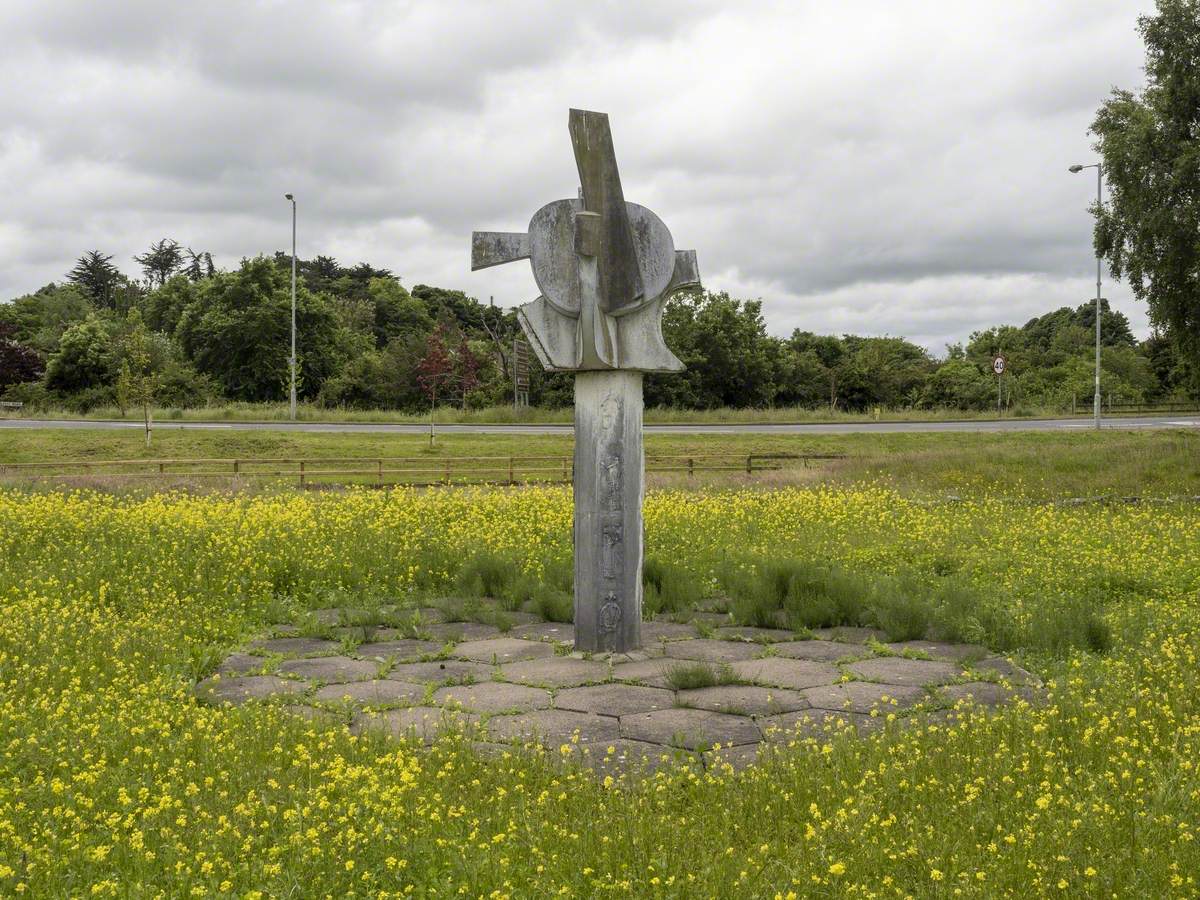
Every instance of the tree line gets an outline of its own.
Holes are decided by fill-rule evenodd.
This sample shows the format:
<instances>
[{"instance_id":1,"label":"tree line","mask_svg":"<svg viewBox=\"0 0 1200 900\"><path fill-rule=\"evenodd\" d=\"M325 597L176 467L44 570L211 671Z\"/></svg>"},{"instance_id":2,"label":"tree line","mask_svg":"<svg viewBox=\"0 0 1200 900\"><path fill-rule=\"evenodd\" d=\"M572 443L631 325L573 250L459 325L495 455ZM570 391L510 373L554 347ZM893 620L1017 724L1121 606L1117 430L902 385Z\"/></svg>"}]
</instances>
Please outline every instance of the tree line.
<instances>
[{"instance_id":1,"label":"tree line","mask_svg":"<svg viewBox=\"0 0 1200 900\"><path fill-rule=\"evenodd\" d=\"M290 256L282 253L245 259L228 272L213 266L211 255L164 238L136 257L142 277L127 277L99 250L84 253L61 281L0 305L0 393L6 399L82 412L99 407L196 407L229 401L279 402L288 396L290 340ZM904 338L817 334L798 329L785 338L768 334L760 300L736 299L723 292L694 291L674 296L664 309L663 336L688 367L684 373L646 377L647 405L690 409L789 406L859 411L877 407L974 410L1021 407L1062 409L1091 403L1094 306L1055 309L1020 326L999 326L975 332L940 358ZM451 289L419 284L408 290L393 272L364 263L347 267L327 255L297 262L296 318L299 398L326 408L428 410L431 403L483 408L512 402L512 340L520 335L515 315ZM1128 403L1186 400L1200 396L1196 367L1161 333L1139 343L1121 312L1102 308L1103 393ZM573 389L569 376L541 371L534 361L529 395L533 405L569 406ZM1008 373L1000 393L991 362L1001 352L1008 358Z\"/></svg>"}]
</instances>

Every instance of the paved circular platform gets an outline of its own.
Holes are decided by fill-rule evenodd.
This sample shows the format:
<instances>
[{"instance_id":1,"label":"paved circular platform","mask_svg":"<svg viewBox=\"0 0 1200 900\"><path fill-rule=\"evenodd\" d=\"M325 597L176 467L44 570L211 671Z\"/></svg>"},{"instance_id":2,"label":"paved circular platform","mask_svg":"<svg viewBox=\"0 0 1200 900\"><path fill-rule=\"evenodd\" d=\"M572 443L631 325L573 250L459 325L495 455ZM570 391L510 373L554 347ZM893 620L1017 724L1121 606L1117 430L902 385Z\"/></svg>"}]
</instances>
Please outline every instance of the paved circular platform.
<instances>
[{"instance_id":1,"label":"paved circular platform","mask_svg":"<svg viewBox=\"0 0 1200 900\"><path fill-rule=\"evenodd\" d=\"M303 715L344 722L355 732L376 730L430 743L445 729L467 728L483 750L514 744L580 748L603 771L675 756L745 765L764 749L849 728L865 734L891 720L969 705L991 709L1019 698L1036 699L1040 682L1032 673L980 646L927 641L887 643L884 633L864 628L823 629L809 635L715 621L645 623L645 646L635 653L607 656L574 653L572 626L493 611L490 622L450 622L442 609L391 610L326 609L308 614L301 625L282 625L229 656L195 688L200 697L214 703L280 702Z\"/></svg>"}]
</instances>

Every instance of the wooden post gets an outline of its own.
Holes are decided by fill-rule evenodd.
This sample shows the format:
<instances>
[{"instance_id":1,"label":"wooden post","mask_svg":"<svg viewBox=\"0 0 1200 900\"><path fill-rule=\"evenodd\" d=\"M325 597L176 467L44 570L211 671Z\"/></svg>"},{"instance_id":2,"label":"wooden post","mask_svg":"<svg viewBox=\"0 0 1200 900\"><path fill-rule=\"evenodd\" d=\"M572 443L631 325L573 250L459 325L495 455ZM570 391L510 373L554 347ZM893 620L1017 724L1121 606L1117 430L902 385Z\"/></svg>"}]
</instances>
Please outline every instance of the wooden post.
<instances>
[{"instance_id":1,"label":"wooden post","mask_svg":"<svg viewBox=\"0 0 1200 900\"><path fill-rule=\"evenodd\" d=\"M383 462L380 458L377 462L377 485L381 487L383 483Z\"/></svg>"},{"instance_id":2,"label":"wooden post","mask_svg":"<svg viewBox=\"0 0 1200 900\"><path fill-rule=\"evenodd\" d=\"M688 474L689 478L694 476L694 459L690 456L687 461L688 467Z\"/></svg>"},{"instance_id":3,"label":"wooden post","mask_svg":"<svg viewBox=\"0 0 1200 900\"><path fill-rule=\"evenodd\" d=\"M752 474L752 468L753 464L752 462L753 458L751 455L747 455L746 464L746 470L747 474Z\"/></svg>"},{"instance_id":4,"label":"wooden post","mask_svg":"<svg viewBox=\"0 0 1200 900\"><path fill-rule=\"evenodd\" d=\"M239 473L239 461L234 459L233 464L233 472L235 476Z\"/></svg>"},{"instance_id":5,"label":"wooden post","mask_svg":"<svg viewBox=\"0 0 1200 900\"><path fill-rule=\"evenodd\" d=\"M514 477L514 458L510 455L508 463L508 481L509 485L515 484Z\"/></svg>"},{"instance_id":6,"label":"wooden post","mask_svg":"<svg viewBox=\"0 0 1200 900\"><path fill-rule=\"evenodd\" d=\"M303 460L299 462L299 485L304 488L305 485L305 463Z\"/></svg>"}]
</instances>

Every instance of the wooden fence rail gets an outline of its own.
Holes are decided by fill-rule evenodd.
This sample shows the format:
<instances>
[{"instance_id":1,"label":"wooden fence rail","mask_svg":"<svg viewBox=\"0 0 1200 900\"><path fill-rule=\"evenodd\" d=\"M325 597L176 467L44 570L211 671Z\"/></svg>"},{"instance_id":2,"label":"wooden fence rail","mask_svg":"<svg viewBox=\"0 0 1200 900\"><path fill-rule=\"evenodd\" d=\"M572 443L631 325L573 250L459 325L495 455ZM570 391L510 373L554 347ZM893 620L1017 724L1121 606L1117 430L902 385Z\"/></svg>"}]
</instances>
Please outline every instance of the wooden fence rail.
<instances>
[{"instance_id":1,"label":"wooden fence rail","mask_svg":"<svg viewBox=\"0 0 1200 900\"><path fill-rule=\"evenodd\" d=\"M152 478L296 479L301 487L316 482L350 482L383 485L491 484L570 483L573 476L573 459L567 456L497 456L493 457L444 457L192 458L52 461L0 464L0 479L44 480L99 476L137 479ZM648 473L685 473L689 476L711 472L742 472L750 474L808 465L815 461L841 459L841 454L814 453L802 454L739 454L648 455L645 460Z\"/></svg>"}]
</instances>

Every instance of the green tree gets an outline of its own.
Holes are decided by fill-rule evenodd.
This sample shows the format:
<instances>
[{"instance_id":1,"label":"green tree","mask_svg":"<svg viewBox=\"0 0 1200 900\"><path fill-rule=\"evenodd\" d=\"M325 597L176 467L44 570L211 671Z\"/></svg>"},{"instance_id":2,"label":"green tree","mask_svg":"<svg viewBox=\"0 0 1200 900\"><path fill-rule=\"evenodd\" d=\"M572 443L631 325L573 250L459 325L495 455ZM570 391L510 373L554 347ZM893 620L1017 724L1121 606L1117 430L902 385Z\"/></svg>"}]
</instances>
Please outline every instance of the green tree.
<instances>
[{"instance_id":1,"label":"green tree","mask_svg":"<svg viewBox=\"0 0 1200 900\"><path fill-rule=\"evenodd\" d=\"M10 303L0 304L0 321L12 327L12 338L30 346L42 354L48 356L56 352L62 335L70 326L87 318L96 309L77 285L58 285L51 283L34 293L17 298Z\"/></svg>"},{"instance_id":2,"label":"green tree","mask_svg":"<svg viewBox=\"0 0 1200 900\"><path fill-rule=\"evenodd\" d=\"M176 331L185 355L201 373L209 375L221 384L225 394L233 399L262 402L286 397L289 374L291 298L289 276L269 259L261 257L243 261L237 271L219 273L197 285L196 299L184 309ZM298 367L301 373L298 392L304 398L316 397L327 378L334 374L342 363L337 318L328 301L321 295L313 295L302 285L298 287L296 321Z\"/></svg>"},{"instance_id":3,"label":"green tree","mask_svg":"<svg viewBox=\"0 0 1200 900\"><path fill-rule=\"evenodd\" d=\"M47 361L46 380L48 388L64 393L69 393L109 384L113 381L115 365L111 333L109 327L93 313L88 318L69 327L63 334L57 352Z\"/></svg>"},{"instance_id":4,"label":"green tree","mask_svg":"<svg viewBox=\"0 0 1200 900\"><path fill-rule=\"evenodd\" d=\"M120 344L121 362L115 390L122 410L128 405L140 407L143 415L146 447L150 447L152 435L152 409L160 381L159 368L156 364L154 342L137 309L132 309L126 319L127 331Z\"/></svg>"},{"instance_id":5,"label":"green tree","mask_svg":"<svg viewBox=\"0 0 1200 900\"><path fill-rule=\"evenodd\" d=\"M1117 89L1099 110L1090 129L1096 136L1109 191L1109 203L1092 209L1097 218L1095 237L1097 249L1108 261L1114 277L1127 279L1135 295L1148 304L1151 321L1168 335L1193 362L1200 361L1200 197L1200 25L1200 0L1157 0L1157 14L1139 17L1137 26L1146 46L1146 87L1139 94Z\"/></svg>"},{"instance_id":6,"label":"green tree","mask_svg":"<svg viewBox=\"0 0 1200 900\"><path fill-rule=\"evenodd\" d=\"M407 334L423 334L432 330L434 323L424 303L416 299L393 277L374 277L368 283L367 292L371 308L371 318L370 327L377 347L383 348L392 338Z\"/></svg>"},{"instance_id":7,"label":"green tree","mask_svg":"<svg viewBox=\"0 0 1200 900\"><path fill-rule=\"evenodd\" d=\"M699 408L766 406L774 401L777 390L775 378L776 342L767 335L759 301L733 299L725 292L688 291L676 294L667 302L663 319L663 333L667 343L688 368L683 373L650 375L646 380L647 404Z\"/></svg>"},{"instance_id":8,"label":"green tree","mask_svg":"<svg viewBox=\"0 0 1200 900\"><path fill-rule=\"evenodd\" d=\"M103 254L98 249L87 252L77 260L75 266L66 276L68 280L79 287L89 299L99 307L112 309L116 307L116 295L125 278L111 262L112 256Z\"/></svg>"},{"instance_id":9,"label":"green tree","mask_svg":"<svg viewBox=\"0 0 1200 900\"><path fill-rule=\"evenodd\" d=\"M147 252L139 256L135 255L133 259L141 265L150 289L163 286L171 276L183 269L185 260L185 250L176 240L164 238L152 244Z\"/></svg>"}]
</instances>

